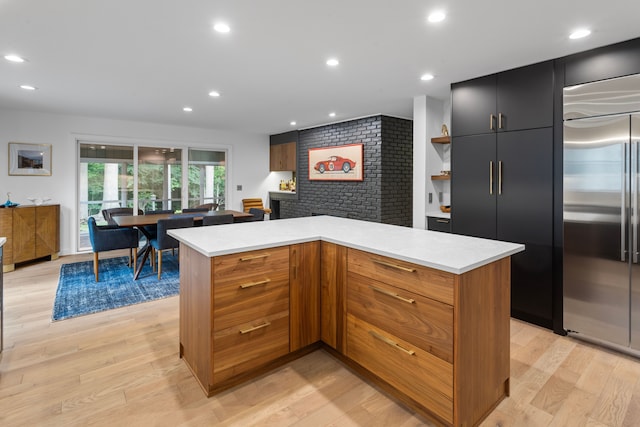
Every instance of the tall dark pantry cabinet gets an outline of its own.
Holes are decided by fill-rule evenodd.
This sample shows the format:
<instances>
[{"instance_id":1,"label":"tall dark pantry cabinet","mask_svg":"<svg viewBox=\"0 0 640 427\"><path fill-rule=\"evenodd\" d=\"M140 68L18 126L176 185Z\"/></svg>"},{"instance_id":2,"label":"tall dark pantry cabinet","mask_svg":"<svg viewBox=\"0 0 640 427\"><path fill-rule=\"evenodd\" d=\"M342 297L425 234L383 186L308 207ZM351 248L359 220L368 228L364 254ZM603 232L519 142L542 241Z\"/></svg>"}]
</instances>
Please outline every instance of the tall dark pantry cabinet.
<instances>
[{"instance_id":1,"label":"tall dark pantry cabinet","mask_svg":"<svg viewBox=\"0 0 640 427\"><path fill-rule=\"evenodd\" d=\"M452 233L522 243L526 245L525 251L512 257L511 313L514 317L552 329L553 285L552 255L553 233L553 63L549 61L451 85L452 103L451 132L452 136L451 219Z\"/></svg>"}]
</instances>

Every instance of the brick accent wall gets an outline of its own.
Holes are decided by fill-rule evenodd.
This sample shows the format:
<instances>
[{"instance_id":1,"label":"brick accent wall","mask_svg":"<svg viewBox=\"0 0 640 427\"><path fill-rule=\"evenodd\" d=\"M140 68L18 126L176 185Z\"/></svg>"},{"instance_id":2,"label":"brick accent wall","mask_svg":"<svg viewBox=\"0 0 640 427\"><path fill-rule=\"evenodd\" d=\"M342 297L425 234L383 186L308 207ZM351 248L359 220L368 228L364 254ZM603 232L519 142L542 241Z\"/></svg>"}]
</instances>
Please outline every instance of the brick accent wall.
<instances>
[{"instance_id":1,"label":"brick accent wall","mask_svg":"<svg viewBox=\"0 0 640 427\"><path fill-rule=\"evenodd\" d=\"M297 200L280 200L280 210L281 218L301 217L322 214L407 226L412 226L412 152L412 121L384 116L374 116L300 131L298 138L298 149ZM308 149L313 148L334 146L358 143L364 144L364 181L308 181Z\"/></svg>"}]
</instances>

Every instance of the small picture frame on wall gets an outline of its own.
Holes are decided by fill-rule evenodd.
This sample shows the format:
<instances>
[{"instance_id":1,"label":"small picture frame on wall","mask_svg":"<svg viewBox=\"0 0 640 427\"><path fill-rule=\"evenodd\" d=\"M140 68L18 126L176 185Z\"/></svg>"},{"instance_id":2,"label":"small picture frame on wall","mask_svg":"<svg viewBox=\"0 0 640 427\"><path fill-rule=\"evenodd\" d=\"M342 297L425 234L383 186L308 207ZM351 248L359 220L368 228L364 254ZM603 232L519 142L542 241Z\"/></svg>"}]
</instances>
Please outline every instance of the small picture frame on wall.
<instances>
[{"instance_id":1,"label":"small picture frame on wall","mask_svg":"<svg viewBox=\"0 0 640 427\"><path fill-rule=\"evenodd\" d=\"M363 144L348 144L346 145L316 148L309 149L308 153L309 157L309 180L326 181L363 181Z\"/></svg>"},{"instance_id":2,"label":"small picture frame on wall","mask_svg":"<svg viewBox=\"0 0 640 427\"><path fill-rule=\"evenodd\" d=\"M51 151L52 149L50 144L40 144L20 143L10 142L8 145L9 157L9 166L8 170L10 175L43 176L51 176Z\"/></svg>"}]
</instances>

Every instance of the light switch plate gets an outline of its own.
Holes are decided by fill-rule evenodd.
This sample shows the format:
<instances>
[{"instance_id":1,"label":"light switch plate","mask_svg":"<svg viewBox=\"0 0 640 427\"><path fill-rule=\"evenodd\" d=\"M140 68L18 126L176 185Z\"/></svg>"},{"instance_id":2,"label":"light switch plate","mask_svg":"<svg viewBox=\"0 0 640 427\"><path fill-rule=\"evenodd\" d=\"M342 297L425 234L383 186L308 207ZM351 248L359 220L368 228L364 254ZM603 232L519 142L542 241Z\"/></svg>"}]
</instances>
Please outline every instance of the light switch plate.
<instances>
[{"instance_id":1,"label":"light switch plate","mask_svg":"<svg viewBox=\"0 0 640 427\"><path fill-rule=\"evenodd\" d=\"M242 185L237 185L237 191L242 191Z\"/></svg>"}]
</instances>

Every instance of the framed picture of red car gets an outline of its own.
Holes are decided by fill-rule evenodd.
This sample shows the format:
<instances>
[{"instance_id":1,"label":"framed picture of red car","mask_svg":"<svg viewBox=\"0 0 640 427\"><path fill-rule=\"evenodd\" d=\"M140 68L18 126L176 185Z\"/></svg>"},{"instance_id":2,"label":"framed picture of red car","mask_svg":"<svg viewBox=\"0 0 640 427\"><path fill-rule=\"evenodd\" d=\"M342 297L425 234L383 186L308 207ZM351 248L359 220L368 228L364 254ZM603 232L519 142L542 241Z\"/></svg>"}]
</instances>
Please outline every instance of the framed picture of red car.
<instances>
[{"instance_id":1,"label":"framed picture of red car","mask_svg":"<svg viewBox=\"0 0 640 427\"><path fill-rule=\"evenodd\" d=\"M332 181L363 181L363 144L350 144L346 145L309 149L309 180Z\"/></svg>"}]
</instances>

